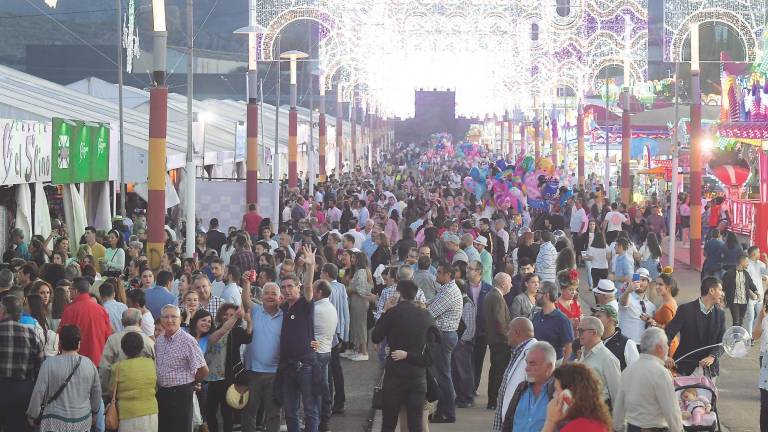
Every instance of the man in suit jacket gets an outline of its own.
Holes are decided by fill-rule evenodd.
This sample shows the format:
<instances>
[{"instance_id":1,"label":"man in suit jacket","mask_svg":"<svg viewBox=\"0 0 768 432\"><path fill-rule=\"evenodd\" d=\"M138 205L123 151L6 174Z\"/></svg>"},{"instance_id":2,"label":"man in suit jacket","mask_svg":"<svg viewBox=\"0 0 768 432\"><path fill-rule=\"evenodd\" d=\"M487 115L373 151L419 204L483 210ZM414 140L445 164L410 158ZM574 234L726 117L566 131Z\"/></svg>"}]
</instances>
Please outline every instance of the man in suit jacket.
<instances>
[{"instance_id":1,"label":"man in suit jacket","mask_svg":"<svg viewBox=\"0 0 768 432\"><path fill-rule=\"evenodd\" d=\"M667 325L665 329L669 342L679 333L680 337L679 345L675 353L677 359L699 348L721 343L725 330L725 314L723 310L716 306L722 302L724 294L722 285L716 277L707 277L701 283L701 297L679 307L673 319ZM723 354L723 346L715 346L692 354L677 364L678 371L683 375L691 375L698 367L709 368L712 378L718 377L719 371L718 358Z\"/></svg>"},{"instance_id":2,"label":"man in suit jacket","mask_svg":"<svg viewBox=\"0 0 768 432\"><path fill-rule=\"evenodd\" d=\"M490 285L482 282L482 265L480 261L470 261L467 266L467 294L472 300L477 307L476 316L476 331L473 349L473 358L475 390L477 390L482 372L484 360L487 348L487 341L485 328L484 307L484 302L486 295L494 288Z\"/></svg>"},{"instance_id":3,"label":"man in suit jacket","mask_svg":"<svg viewBox=\"0 0 768 432\"><path fill-rule=\"evenodd\" d=\"M749 300L754 300L758 299L758 290L748 271L749 263L749 258L746 254L739 257L737 266L729 270L723 275L722 282L726 305L728 306L731 312L732 320L734 326L742 326L747 307Z\"/></svg>"},{"instance_id":4,"label":"man in suit jacket","mask_svg":"<svg viewBox=\"0 0 768 432\"><path fill-rule=\"evenodd\" d=\"M221 253L221 249L223 245L227 242L227 235L219 230L219 222L217 218L212 218L209 223L209 229L206 235L206 248L215 250L217 254Z\"/></svg>"},{"instance_id":5,"label":"man in suit jacket","mask_svg":"<svg viewBox=\"0 0 768 432\"><path fill-rule=\"evenodd\" d=\"M532 322L527 317L518 317L511 321L508 327L507 338L509 346L513 347L511 359L504 372L498 392L497 401L497 406L494 415L492 432L499 432L511 400L514 393L519 384L526 380L526 375L525 371L526 363L526 358L531 346L537 341L534 337L534 330Z\"/></svg>"},{"instance_id":6,"label":"man in suit jacket","mask_svg":"<svg viewBox=\"0 0 768 432\"><path fill-rule=\"evenodd\" d=\"M506 273L498 273L494 278L494 289L487 294L483 302L486 335L490 351L490 367L488 383L488 409L496 409L497 403L497 396L504 369L509 362L511 354L506 335L508 326L512 318L503 296L508 293L511 288L511 277Z\"/></svg>"},{"instance_id":7,"label":"man in suit jacket","mask_svg":"<svg viewBox=\"0 0 768 432\"><path fill-rule=\"evenodd\" d=\"M432 364L430 350L424 348L437 340L429 336L439 334L435 326L435 321L427 310L416 305L415 299L418 288L412 280L398 281L397 289L400 294L400 302L396 303L396 297L392 296L385 306L384 311L373 329L371 338L374 343L380 343L386 338L390 351L386 359L383 386L383 430L394 430L396 426L400 407L405 405L409 430L420 430L427 386L426 381L426 368Z\"/></svg>"}]
</instances>

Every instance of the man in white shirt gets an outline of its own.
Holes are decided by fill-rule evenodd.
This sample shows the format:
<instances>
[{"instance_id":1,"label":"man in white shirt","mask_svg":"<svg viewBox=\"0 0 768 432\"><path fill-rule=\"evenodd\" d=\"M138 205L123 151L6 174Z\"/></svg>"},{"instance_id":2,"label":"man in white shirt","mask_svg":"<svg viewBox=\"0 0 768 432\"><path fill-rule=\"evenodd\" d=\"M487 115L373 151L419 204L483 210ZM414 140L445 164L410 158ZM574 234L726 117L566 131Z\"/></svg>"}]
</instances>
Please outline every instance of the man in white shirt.
<instances>
[{"instance_id":1,"label":"man in white shirt","mask_svg":"<svg viewBox=\"0 0 768 432\"><path fill-rule=\"evenodd\" d=\"M223 262L220 258L216 258L211 261L210 266L214 279L211 283L211 291L213 296L220 297L225 288L226 284L224 280L224 266Z\"/></svg>"},{"instance_id":2,"label":"man in white shirt","mask_svg":"<svg viewBox=\"0 0 768 432\"><path fill-rule=\"evenodd\" d=\"M764 284L768 279L768 269L765 263L760 260L760 249L756 246L751 246L747 252L749 258L748 263L747 271L757 288L757 292L758 298L754 300L748 298L748 303L746 313L744 319L744 327L751 333L755 318L759 315L763 304L764 292Z\"/></svg>"},{"instance_id":3,"label":"man in white shirt","mask_svg":"<svg viewBox=\"0 0 768 432\"><path fill-rule=\"evenodd\" d=\"M573 206L571 210L569 225L570 232L572 237L574 237L585 230L586 224L588 220L586 213L582 205L582 200L576 199Z\"/></svg>"},{"instance_id":4,"label":"man in white shirt","mask_svg":"<svg viewBox=\"0 0 768 432\"><path fill-rule=\"evenodd\" d=\"M242 301L242 288L237 283L241 280L242 272L238 266L234 265L227 266L227 273L225 277L226 284L219 296L224 303L230 303L240 307Z\"/></svg>"},{"instance_id":5,"label":"man in white shirt","mask_svg":"<svg viewBox=\"0 0 768 432\"><path fill-rule=\"evenodd\" d=\"M502 241L504 245L504 251L510 251L509 246L509 234L506 230L506 221L502 218L498 218L494 220L494 225L492 226L492 230Z\"/></svg>"},{"instance_id":6,"label":"man in white shirt","mask_svg":"<svg viewBox=\"0 0 768 432\"><path fill-rule=\"evenodd\" d=\"M647 292L650 282L650 276L647 269L641 268L636 271L632 282L628 283L624 292L621 296L619 302L620 306L619 311L619 323L624 335L631 339L638 344L647 325L648 320L653 318L656 308L653 302L648 299Z\"/></svg>"},{"instance_id":7,"label":"man in white shirt","mask_svg":"<svg viewBox=\"0 0 768 432\"><path fill-rule=\"evenodd\" d=\"M315 339L311 344L315 351L317 363L315 367L320 368L320 393L322 404L320 408L320 430L329 430L328 425L331 415L330 390L328 368L330 363L333 340L337 330L338 318L337 311L329 299L333 290L328 282L322 279L315 282L313 287L314 307L314 333Z\"/></svg>"},{"instance_id":8,"label":"man in white shirt","mask_svg":"<svg viewBox=\"0 0 768 432\"><path fill-rule=\"evenodd\" d=\"M618 395L613 402L613 412L614 430L620 432L625 431L625 425L631 425L634 430L657 430L683 431L681 412L679 406L679 399L676 395L671 375L665 367L664 362L668 355L668 342L665 332L661 328L653 327L644 332L640 340L641 352L640 359L627 367L621 377Z\"/></svg>"},{"instance_id":9,"label":"man in white shirt","mask_svg":"<svg viewBox=\"0 0 768 432\"><path fill-rule=\"evenodd\" d=\"M502 429L495 425L501 426L512 398L518 385L522 382L526 380L526 360L529 349L537 341L534 337L534 330L533 325L529 319L525 317L517 317L508 324L507 338L509 346L513 347L510 360L504 372L499 390L495 412L492 432L498 432Z\"/></svg>"},{"instance_id":10,"label":"man in white shirt","mask_svg":"<svg viewBox=\"0 0 768 432\"><path fill-rule=\"evenodd\" d=\"M606 233L606 243L608 244L613 243L622 229L622 225L627 222L626 216L618 211L618 206L615 202L611 204L611 211L606 214L603 228Z\"/></svg>"}]
</instances>

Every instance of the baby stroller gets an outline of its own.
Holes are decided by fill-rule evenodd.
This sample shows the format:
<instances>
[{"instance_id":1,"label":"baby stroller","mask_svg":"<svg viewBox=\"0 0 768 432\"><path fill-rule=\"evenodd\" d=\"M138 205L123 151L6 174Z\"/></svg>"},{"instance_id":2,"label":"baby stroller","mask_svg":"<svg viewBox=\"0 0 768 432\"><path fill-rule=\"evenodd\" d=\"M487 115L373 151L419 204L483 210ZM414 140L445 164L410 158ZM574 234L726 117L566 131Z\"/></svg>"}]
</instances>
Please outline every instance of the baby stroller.
<instances>
[{"instance_id":1,"label":"baby stroller","mask_svg":"<svg viewBox=\"0 0 768 432\"><path fill-rule=\"evenodd\" d=\"M717 388L707 376L676 376L673 380L675 386L676 396L678 401L682 401L682 393L690 389L696 391L697 396L701 400L693 402L708 401L711 406L711 410L704 414L698 424L694 424L693 417L683 420L684 431L703 431L720 432L721 430L717 408L717 399L718 395ZM686 410L681 407L681 412Z\"/></svg>"}]
</instances>

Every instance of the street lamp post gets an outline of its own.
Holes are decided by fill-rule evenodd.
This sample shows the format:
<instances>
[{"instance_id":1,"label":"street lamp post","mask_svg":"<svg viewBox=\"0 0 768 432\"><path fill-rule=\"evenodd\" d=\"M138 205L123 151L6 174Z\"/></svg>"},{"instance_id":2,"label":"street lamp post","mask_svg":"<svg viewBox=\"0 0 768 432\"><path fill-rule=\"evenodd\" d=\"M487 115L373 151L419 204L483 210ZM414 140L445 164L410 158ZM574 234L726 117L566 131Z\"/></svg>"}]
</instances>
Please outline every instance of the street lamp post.
<instances>
[{"instance_id":1,"label":"street lamp post","mask_svg":"<svg viewBox=\"0 0 768 432\"><path fill-rule=\"evenodd\" d=\"M246 133L247 139L246 164L246 204L257 204L258 200L258 139L259 129L258 79L259 37L266 32L265 28L259 25L257 21L257 0L249 0L249 26L235 30L234 34L243 34L248 36L248 56L247 89Z\"/></svg>"},{"instance_id":2,"label":"street lamp post","mask_svg":"<svg viewBox=\"0 0 768 432\"><path fill-rule=\"evenodd\" d=\"M288 154L288 186L289 190L296 190L298 186L297 159L298 153L297 132L298 126L297 99L297 77L296 68L298 59L303 59L309 57L306 53L295 50L291 50L281 54L281 58L290 60L290 100L289 123Z\"/></svg>"},{"instance_id":3,"label":"street lamp post","mask_svg":"<svg viewBox=\"0 0 768 432\"><path fill-rule=\"evenodd\" d=\"M578 182L580 189L584 190L585 186L585 146L584 135L585 131L584 126L583 104L580 96L578 103L577 120L577 154L578 176Z\"/></svg>"},{"instance_id":4,"label":"street lamp post","mask_svg":"<svg viewBox=\"0 0 768 432\"><path fill-rule=\"evenodd\" d=\"M701 242L702 226L702 211L701 207L702 189L701 128L701 105L700 82L699 51L699 23L691 24L691 101L690 114L691 120L690 151L690 208L691 212L690 221L690 265L696 269L700 269L702 262L702 246Z\"/></svg>"},{"instance_id":5,"label":"street lamp post","mask_svg":"<svg viewBox=\"0 0 768 432\"><path fill-rule=\"evenodd\" d=\"M336 87L336 101L337 105L336 114L336 143L338 155L337 160L337 179L340 179L343 171L344 155L343 128L343 113L344 91L342 83L338 83Z\"/></svg>"},{"instance_id":6,"label":"street lamp post","mask_svg":"<svg viewBox=\"0 0 768 432\"><path fill-rule=\"evenodd\" d=\"M352 172L354 172L357 159L357 94L354 88L352 92L352 97L350 102L351 110L350 118L351 136L351 147L350 170Z\"/></svg>"},{"instance_id":7,"label":"street lamp post","mask_svg":"<svg viewBox=\"0 0 768 432\"><path fill-rule=\"evenodd\" d=\"M624 36L625 40L624 67L624 81L623 85L624 105L622 111L622 151L621 174L621 199L623 203L628 204L631 202L631 187L630 168L631 146L631 129L630 106L630 89L631 69L630 54L631 50L630 43L630 37L631 22L629 17L625 17L625 32Z\"/></svg>"},{"instance_id":8,"label":"street lamp post","mask_svg":"<svg viewBox=\"0 0 768 432\"><path fill-rule=\"evenodd\" d=\"M167 35L165 19L165 7L164 0L153 0L152 4L153 12L153 58L154 70L152 75L153 84L150 90L149 133L149 146L147 228L147 252L149 259L150 268L154 270L159 268L161 257L164 252L165 198L166 176L166 145L167 123L167 106L168 90L166 84L166 57Z\"/></svg>"},{"instance_id":9,"label":"street lamp post","mask_svg":"<svg viewBox=\"0 0 768 432\"><path fill-rule=\"evenodd\" d=\"M318 118L319 148L319 179L320 183L325 183L327 179L326 168L326 147L327 143L326 132L325 97L325 75L321 74L319 78L319 114Z\"/></svg>"}]
</instances>

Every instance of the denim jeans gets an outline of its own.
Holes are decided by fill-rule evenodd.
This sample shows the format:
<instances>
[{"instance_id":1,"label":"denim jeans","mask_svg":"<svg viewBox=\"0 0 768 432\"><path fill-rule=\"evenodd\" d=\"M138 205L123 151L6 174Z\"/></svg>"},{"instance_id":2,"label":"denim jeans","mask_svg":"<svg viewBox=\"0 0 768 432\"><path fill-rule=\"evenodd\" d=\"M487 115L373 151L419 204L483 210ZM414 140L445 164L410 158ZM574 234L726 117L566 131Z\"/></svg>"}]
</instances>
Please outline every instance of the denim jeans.
<instances>
[{"instance_id":1,"label":"denim jeans","mask_svg":"<svg viewBox=\"0 0 768 432\"><path fill-rule=\"evenodd\" d=\"M318 395L318 407L320 419L320 422L328 422L331 416L332 403L329 376L329 366L331 359L331 352L327 353L316 353L316 365L315 367L319 369L320 377L320 392Z\"/></svg>"},{"instance_id":2,"label":"denim jeans","mask_svg":"<svg viewBox=\"0 0 768 432\"><path fill-rule=\"evenodd\" d=\"M280 428L280 408L273 402L273 390L278 391L274 387L275 374L248 371L249 402L243 411L241 420L243 432L256 432L259 421L258 414L261 408L264 412L264 430L267 432L278 432Z\"/></svg>"},{"instance_id":3,"label":"denim jeans","mask_svg":"<svg viewBox=\"0 0 768 432\"><path fill-rule=\"evenodd\" d=\"M305 432L318 432L319 426L319 415L318 400L315 382L315 366L314 355L299 364L294 364L287 366L282 385L283 401L283 408L288 432L300 432L299 410L302 404L305 417Z\"/></svg>"},{"instance_id":4,"label":"denim jeans","mask_svg":"<svg viewBox=\"0 0 768 432\"><path fill-rule=\"evenodd\" d=\"M461 341L457 343L455 350L452 355L452 376L457 403L474 403L474 392L475 384L473 363L474 345L471 339L469 342Z\"/></svg>"},{"instance_id":5,"label":"denim jeans","mask_svg":"<svg viewBox=\"0 0 768 432\"><path fill-rule=\"evenodd\" d=\"M433 356L433 366L440 393L436 410L436 414L448 418L455 418L455 393L452 380L451 363L452 354L458 340L456 331L443 331L441 343L437 346Z\"/></svg>"},{"instance_id":6,"label":"denim jeans","mask_svg":"<svg viewBox=\"0 0 768 432\"><path fill-rule=\"evenodd\" d=\"M754 322L760 314L760 308L762 307L762 303L757 300L748 299L747 309L743 321L744 327L751 335L752 333Z\"/></svg>"}]
</instances>

